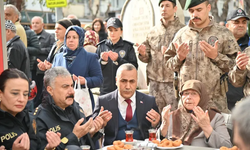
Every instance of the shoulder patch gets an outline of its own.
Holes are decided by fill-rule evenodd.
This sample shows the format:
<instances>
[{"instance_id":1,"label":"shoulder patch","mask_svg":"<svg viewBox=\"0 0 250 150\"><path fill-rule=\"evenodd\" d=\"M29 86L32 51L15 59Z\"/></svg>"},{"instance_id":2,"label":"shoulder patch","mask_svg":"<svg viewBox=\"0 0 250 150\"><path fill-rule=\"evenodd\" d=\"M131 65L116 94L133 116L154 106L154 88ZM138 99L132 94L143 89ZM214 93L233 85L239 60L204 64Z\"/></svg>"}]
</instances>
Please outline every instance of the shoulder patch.
<instances>
[{"instance_id":1,"label":"shoulder patch","mask_svg":"<svg viewBox=\"0 0 250 150\"><path fill-rule=\"evenodd\" d=\"M215 36L211 36L210 38L209 36L208 43L209 44L212 46L214 46L215 42L219 39Z\"/></svg>"}]
</instances>

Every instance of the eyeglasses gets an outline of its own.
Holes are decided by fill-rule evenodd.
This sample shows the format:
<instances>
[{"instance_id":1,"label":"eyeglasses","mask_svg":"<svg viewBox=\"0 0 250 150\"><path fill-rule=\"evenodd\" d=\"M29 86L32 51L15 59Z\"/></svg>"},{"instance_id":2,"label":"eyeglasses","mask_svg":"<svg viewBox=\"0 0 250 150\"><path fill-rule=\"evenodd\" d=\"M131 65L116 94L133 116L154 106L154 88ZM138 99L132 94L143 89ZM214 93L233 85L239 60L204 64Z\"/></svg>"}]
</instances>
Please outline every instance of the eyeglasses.
<instances>
[{"instance_id":1,"label":"eyeglasses","mask_svg":"<svg viewBox=\"0 0 250 150\"><path fill-rule=\"evenodd\" d=\"M182 96L188 96L189 95L193 96L197 96L200 95L196 92L183 92Z\"/></svg>"}]
</instances>

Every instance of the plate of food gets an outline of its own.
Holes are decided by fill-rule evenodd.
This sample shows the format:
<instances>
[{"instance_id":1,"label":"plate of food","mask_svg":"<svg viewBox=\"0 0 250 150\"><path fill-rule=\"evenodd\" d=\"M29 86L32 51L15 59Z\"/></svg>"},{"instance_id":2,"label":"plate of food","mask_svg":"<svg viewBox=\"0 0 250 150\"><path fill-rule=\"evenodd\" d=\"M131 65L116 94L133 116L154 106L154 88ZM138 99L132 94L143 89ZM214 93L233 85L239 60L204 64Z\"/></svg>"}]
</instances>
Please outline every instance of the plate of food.
<instances>
[{"instance_id":1,"label":"plate of food","mask_svg":"<svg viewBox=\"0 0 250 150\"><path fill-rule=\"evenodd\" d=\"M115 142L114 140L113 145L110 145L103 148L103 150L109 150L124 149L132 149L133 147L133 145L129 144L127 144L119 140L116 141Z\"/></svg>"},{"instance_id":2,"label":"plate of food","mask_svg":"<svg viewBox=\"0 0 250 150\"><path fill-rule=\"evenodd\" d=\"M177 149L183 147L183 144L179 145L181 146L173 147L163 147L157 146L158 149L168 150L169 149Z\"/></svg>"},{"instance_id":3,"label":"plate of food","mask_svg":"<svg viewBox=\"0 0 250 150\"><path fill-rule=\"evenodd\" d=\"M157 148L160 149L165 149L163 150L172 149L177 149L183 147L182 141L181 140L177 140L173 141L167 139L163 139L162 141L155 140L151 141L156 144L157 144Z\"/></svg>"}]
</instances>

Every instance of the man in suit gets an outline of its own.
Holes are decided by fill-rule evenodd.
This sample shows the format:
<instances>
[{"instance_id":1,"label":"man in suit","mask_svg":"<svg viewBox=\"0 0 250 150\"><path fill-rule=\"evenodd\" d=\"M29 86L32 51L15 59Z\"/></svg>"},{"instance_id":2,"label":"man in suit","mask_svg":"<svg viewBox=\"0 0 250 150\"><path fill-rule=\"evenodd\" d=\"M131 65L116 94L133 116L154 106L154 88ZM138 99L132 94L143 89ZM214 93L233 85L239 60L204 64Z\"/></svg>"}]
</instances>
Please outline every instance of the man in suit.
<instances>
[{"instance_id":1,"label":"man in suit","mask_svg":"<svg viewBox=\"0 0 250 150\"><path fill-rule=\"evenodd\" d=\"M105 126L104 129L105 136L104 139L104 145L108 145L112 144L114 140L120 140L125 139L125 130L134 130L133 137L134 139L141 140L147 139L149 135L148 133L148 129L153 128L158 128L160 120L160 115L154 97L146 95L137 91L136 92L137 82L137 71L135 67L131 63L127 63L120 66L117 71L116 76L116 84L118 89L112 92L105 95L99 97L96 105L94 114L95 116L99 113L101 108L109 111L112 113L112 117L110 120L105 118L101 113L100 115L104 121L109 120Z\"/></svg>"}]
</instances>

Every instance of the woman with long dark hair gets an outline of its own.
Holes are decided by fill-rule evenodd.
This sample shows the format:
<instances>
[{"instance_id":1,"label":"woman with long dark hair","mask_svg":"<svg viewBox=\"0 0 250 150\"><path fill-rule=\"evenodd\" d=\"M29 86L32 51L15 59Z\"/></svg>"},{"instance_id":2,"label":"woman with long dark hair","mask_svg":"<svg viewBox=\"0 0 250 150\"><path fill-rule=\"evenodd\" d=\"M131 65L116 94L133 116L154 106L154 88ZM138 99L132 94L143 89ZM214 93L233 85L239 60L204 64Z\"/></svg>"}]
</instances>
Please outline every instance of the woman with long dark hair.
<instances>
[{"instance_id":1,"label":"woman with long dark hair","mask_svg":"<svg viewBox=\"0 0 250 150\"><path fill-rule=\"evenodd\" d=\"M105 31L105 27L102 20L98 18L96 18L92 23L92 30L96 32L97 34L98 32L99 38L99 42L103 41L103 40L107 39L108 36L106 32Z\"/></svg>"}]
</instances>

